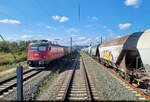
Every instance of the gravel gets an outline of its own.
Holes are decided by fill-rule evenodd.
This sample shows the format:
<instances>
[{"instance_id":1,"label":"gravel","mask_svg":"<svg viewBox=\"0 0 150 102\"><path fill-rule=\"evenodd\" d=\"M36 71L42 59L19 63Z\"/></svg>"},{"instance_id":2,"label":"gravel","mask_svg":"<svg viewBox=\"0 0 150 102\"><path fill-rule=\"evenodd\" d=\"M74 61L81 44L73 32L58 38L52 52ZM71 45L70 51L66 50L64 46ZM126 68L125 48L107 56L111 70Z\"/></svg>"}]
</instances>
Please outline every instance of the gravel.
<instances>
[{"instance_id":1,"label":"gravel","mask_svg":"<svg viewBox=\"0 0 150 102\"><path fill-rule=\"evenodd\" d=\"M129 90L123 85L121 83L118 79L105 69L101 67L95 62L92 61L90 57L84 54L85 63L90 74L95 87L98 94L98 97L103 100L139 100L139 98L130 90ZM56 64L53 69L51 68L52 69L42 71L42 72L24 84L24 100L34 100L32 99L39 100L56 100L59 90L61 87L67 75L67 71L73 66L73 61L70 60L70 57L66 61L68 61L69 60L68 64L64 66L66 66L53 81L48 87L39 94L39 87L43 85L44 81L50 79L52 75L52 73L55 73L56 69L61 67L60 66L64 63L64 61L60 61L60 63ZM8 100L16 100L16 91L12 91L14 92L11 92L3 99Z\"/></svg>"},{"instance_id":2,"label":"gravel","mask_svg":"<svg viewBox=\"0 0 150 102\"><path fill-rule=\"evenodd\" d=\"M64 63L66 63L67 62L68 64L68 60L65 60L70 57L65 57L67 58L64 58L56 62L55 61L55 65L52 65L48 68L44 70L35 76L30 79L26 82L24 83L23 90L23 99L26 100L32 100L36 98L38 96L40 87L42 86L45 81L50 79L56 71L56 70L64 65ZM17 94L16 89L15 87L14 91L8 93L8 95L5 95L3 99L1 100L17 100L17 96L16 96Z\"/></svg>"},{"instance_id":3,"label":"gravel","mask_svg":"<svg viewBox=\"0 0 150 102\"><path fill-rule=\"evenodd\" d=\"M88 70L90 73L93 80L98 93L98 94L99 97L103 97L104 100L139 100L137 96L135 96L135 94L130 90L129 90L124 86L123 86L119 80L120 79L118 79L105 69L101 67L95 62L92 61L90 57L84 54L83 54L85 58L83 59L85 59L85 63L87 66Z\"/></svg>"},{"instance_id":4,"label":"gravel","mask_svg":"<svg viewBox=\"0 0 150 102\"><path fill-rule=\"evenodd\" d=\"M59 75L52 83L50 86L48 86L45 90L44 89L42 93L40 93L39 98L38 96L36 100L55 100L58 94L59 88L60 90L62 83L63 85L64 79L65 79L67 70L65 71L64 71L61 73Z\"/></svg>"},{"instance_id":5,"label":"gravel","mask_svg":"<svg viewBox=\"0 0 150 102\"><path fill-rule=\"evenodd\" d=\"M53 82L49 85L51 86L48 86L45 90L44 89L42 93L40 93L39 98L38 96L36 100L45 100L43 101L47 100L56 101L56 98L58 94L61 87L62 87L63 83L64 82L66 77L68 74L67 75L68 71L68 70L72 69L72 67L74 63L75 62L70 60L69 64L66 68L62 70L58 76L57 76L55 80L53 80Z\"/></svg>"}]
</instances>

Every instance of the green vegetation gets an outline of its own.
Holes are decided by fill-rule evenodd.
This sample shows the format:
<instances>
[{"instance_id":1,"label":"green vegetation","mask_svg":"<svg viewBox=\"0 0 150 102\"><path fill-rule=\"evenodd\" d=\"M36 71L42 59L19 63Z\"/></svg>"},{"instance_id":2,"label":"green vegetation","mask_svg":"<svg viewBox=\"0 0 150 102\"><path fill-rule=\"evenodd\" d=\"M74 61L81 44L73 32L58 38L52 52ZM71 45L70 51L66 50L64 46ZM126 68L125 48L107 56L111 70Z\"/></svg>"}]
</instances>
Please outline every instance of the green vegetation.
<instances>
[{"instance_id":1,"label":"green vegetation","mask_svg":"<svg viewBox=\"0 0 150 102\"><path fill-rule=\"evenodd\" d=\"M53 74L55 75L51 76L53 77L48 80L46 80L42 86L41 88L40 86L40 92L41 92L49 86L51 85L51 81L52 83L53 81L59 74L59 68L56 72L56 73Z\"/></svg>"},{"instance_id":2,"label":"green vegetation","mask_svg":"<svg viewBox=\"0 0 150 102\"><path fill-rule=\"evenodd\" d=\"M25 64L26 59L27 61L27 56L28 44L32 42L36 42L36 40L32 41L27 41L13 42L5 41L7 42L1 41L0 42L0 72L8 69L16 67L19 63ZM12 54L12 52L16 57L17 61L16 62L14 58Z\"/></svg>"},{"instance_id":3,"label":"green vegetation","mask_svg":"<svg viewBox=\"0 0 150 102\"><path fill-rule=\"evenodd\" d=\"M33 95L33 97L31 98L35 99L35 98L40 96L44 90L48 88L52 83L59 75L63 69L67 66L68 62L69 61L64 61L63 64L59 65L61 66L55 71L57 72L54 72L53 76L49 78L49 79L44 81L43 85L39 88L39 92L37 96Z\"/></svg>"}]
</instances>

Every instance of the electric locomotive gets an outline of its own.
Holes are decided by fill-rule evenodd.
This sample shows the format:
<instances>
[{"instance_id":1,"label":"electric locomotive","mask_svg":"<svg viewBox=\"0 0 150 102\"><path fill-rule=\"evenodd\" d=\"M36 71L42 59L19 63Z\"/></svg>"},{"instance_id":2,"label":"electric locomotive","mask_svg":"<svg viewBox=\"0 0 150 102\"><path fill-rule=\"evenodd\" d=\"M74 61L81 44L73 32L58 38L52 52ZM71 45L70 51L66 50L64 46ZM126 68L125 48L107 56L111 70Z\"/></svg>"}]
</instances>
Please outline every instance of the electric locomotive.
<instances>
[{"instance_id":1,"label":"electric locomotive","mask_svg":"<svg viewBox=\"0 0 150 102\"><path fill-rule=\"evenodd\" d=\"M31 43L28 45L28 49L27 64L30 67L28 68L37 69L42 69L46 68L51 61L58 59L68 54L69 52L69 51L68 47L61 46L59 45L53 44L49 41L45 40L41 40L40 42L35 43Z\"/></svg>"}]
</instances>

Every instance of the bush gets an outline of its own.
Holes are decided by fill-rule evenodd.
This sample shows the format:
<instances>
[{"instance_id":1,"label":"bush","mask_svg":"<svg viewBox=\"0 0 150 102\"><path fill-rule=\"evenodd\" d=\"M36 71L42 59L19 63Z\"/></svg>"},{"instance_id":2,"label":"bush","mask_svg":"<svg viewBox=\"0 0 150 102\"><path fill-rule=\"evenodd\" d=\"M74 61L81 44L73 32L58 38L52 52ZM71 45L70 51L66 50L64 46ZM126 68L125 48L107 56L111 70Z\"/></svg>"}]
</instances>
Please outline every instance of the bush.
<instances>
[{"instance_id":1,"label":"bush","mask_svg":"<svg viewBox=\"0 0 150 102\"><path fill-rule=\"evenodd\" d=\"M11 53L13 53L15 55L18 62L26 61L27 60L27 56L28 44L33 42L37 42L35 41L27 41L13 42L5 41L7 42L1 41L0 42L0 66L5 65L11 65L15 63L16 62Z\"/></svg>"}]
</instances>

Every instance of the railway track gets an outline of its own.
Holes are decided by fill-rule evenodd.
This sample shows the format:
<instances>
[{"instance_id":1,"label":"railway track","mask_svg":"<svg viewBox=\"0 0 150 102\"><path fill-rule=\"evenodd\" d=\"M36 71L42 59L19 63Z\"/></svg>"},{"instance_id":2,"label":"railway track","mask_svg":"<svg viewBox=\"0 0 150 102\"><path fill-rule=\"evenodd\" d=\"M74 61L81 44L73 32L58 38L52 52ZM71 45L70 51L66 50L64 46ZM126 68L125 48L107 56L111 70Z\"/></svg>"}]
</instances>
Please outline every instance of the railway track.
<instances>
[{"instance_id":1,"label":"railway track","mask_svg":"<svg viewBox=\"0 0 150 102\"><path fill-rule=\"evenodd\" d=\"M98 62L99 61L94 58L92 58L92 57L86 54L86 56L89 56L91 59L92 60L98 64L99 65L103 66L103 68L104 68L108 71L114 76L118 79L119 79L121 84L127 88L129 89L127 90L131 90L134 94L135 92L135 95L139 97L139 100L150 100L150 96L147 94L145 90L137 88L137 87L132 84L131 84L120 76L117 74L119 73L117 73L113 70L108 68L102 64Z\"/></svg>"},{"instance_id":2,"label":"railway track","mask_svg":"<svg viewBox=\"0 0 150 102\"><path fill-rule=\"evenodd\" d=\"M17 85L17 75L15 75L13 76L8 78L4 80L0 81L0 98L3 98L4 95L9 93L9 92L13 91L14 87L15 89ZM23 72L23 83L24 83L31 78L41 72L41 70L36 70L30 69Z\"/></svg>"},{"instance_id":3,"label":"railway track","mask_svg":"<svg viewBox=\"0 0 150 102\"><path fill-rule=\"evenodd\" d=\"M67 101L94 101L96 97L95 93L94 96L92 91L95 89L93 85L91 85L91 80L89 80L90 77L87 72L86 67L84 63L83 59L81 59L79 60L81 61L77 60L73 68L73 70L69 70L67 74L67 77L64 82L60 90L56 99L58 100Z\"/></svg>"}]
</instances>

